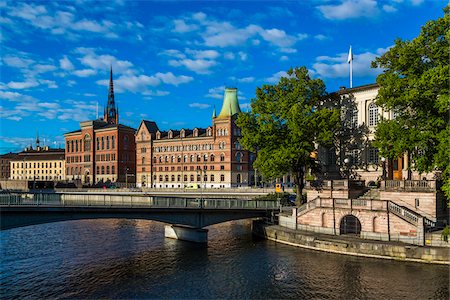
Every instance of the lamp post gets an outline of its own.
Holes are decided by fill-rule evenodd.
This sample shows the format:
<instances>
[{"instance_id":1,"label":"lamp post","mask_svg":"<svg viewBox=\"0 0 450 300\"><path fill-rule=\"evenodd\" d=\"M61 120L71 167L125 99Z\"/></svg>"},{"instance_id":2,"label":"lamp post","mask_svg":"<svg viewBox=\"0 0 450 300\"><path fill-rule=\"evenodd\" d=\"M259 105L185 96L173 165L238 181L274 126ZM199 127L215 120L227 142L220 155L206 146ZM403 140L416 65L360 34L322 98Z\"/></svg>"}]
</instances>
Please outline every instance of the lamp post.
<instances>
[{"instance_id":1,"label":"lamp post","mask_svg":"<svg viewBox=\"0 0 450 300\"><path fill-rule=\"evenodd\" d=\"M255 168L254 178L255 182L255 188L259 187L257 185L257 168Z\"/></svg>"},{"instance_id":2,"label":"lamp post","mask_svg":"<svg viewBox=\"0 0 450 300\"><path fill-rule=\"evenodd\" d=\"M382 180L386 180L386 159L385 157L381 157L382 165L382 176L381 178Z\"/></svg>"},{"instance_id":3,"label":"lamp post","mask_svg":"<svg viewBox=\"0 0 450 300\"><path fill-rule=\"evenodd\" d=\"M125 169L125 174L126 184L125 188L128 188L128 172L129 168L127 166Z\"/></svg>"},{"instance_id":4,"label":"lamp post","mask_svg":"<svg viewBox=\"0 0 450 300\"><path fill-rule=\"evenodd\" d=\"M350 162L349 158L345 158L344 161L345 167L346 165L346 170L347 180L349 180L350 173L349 170L349 162Z\"/></svg>"}]
</instances>

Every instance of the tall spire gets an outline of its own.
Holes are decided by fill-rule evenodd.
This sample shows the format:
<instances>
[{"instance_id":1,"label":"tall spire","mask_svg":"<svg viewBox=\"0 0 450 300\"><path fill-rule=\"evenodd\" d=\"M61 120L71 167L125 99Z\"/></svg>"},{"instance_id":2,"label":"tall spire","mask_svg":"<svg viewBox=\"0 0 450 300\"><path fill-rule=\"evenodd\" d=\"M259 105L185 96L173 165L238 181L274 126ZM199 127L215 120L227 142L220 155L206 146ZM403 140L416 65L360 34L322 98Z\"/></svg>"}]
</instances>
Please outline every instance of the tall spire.
<instances>
[{"instance_id":1,"label":"tall spire","mask_svg":"<svg viewBox=\"0 0 450 300\"><path fill-rule=\"evenodd\" d=\"M118 124L118 111L116 108L114 96L113 77L112 67L111 65L110 74L110 80L108 94L108 101L105 110L104 120L108 123L111 124Z\"/></svg>"},{"instance_id":2,"label":"tall spire","mask_svg":"<svg viewBox=\"0 0 450 300\"><path fill-rule=\"evenodd\" d=\"M216 115L216 109L214 105L213 115L212 113L212 117L214 120L217 116Z\"/></svg>"},{"instance_id":3,"label":"tall spire","mask_svg":"<svg viewBox=\"0 0 450 300\"><path fill-rule=\"evenodd\" d=\"M36 137L36 147L39 147L40 145L39 134L37 130Z\"/></svg>"}]
</instances>

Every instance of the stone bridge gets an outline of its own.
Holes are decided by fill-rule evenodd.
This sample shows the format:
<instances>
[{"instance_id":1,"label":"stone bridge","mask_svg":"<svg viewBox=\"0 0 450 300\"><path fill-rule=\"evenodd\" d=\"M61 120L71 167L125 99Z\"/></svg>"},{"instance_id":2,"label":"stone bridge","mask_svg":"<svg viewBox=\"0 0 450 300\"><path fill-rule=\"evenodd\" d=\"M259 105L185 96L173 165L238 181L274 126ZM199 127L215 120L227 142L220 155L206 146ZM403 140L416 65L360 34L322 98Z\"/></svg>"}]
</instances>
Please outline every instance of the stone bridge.
<instances>
[{"instance_id":1,"label":"stone bridge","mask_svg":"<svg viewBox=\"0 0 450 300\"><path fill-rule=\"evenodd\" d=\"M139 219L153 220L169 224L165 229L166 237L198 242L207 242L207 226L233 220L264 217L270 217L273 211L279 210L280 205L279 201L252 200L207 198L169 197L152 196L144 194L88 193L9 193L0 195L0 229L4 230L19 227L54 222L87 219L110 218Z\"/></svg>"}]
</instances>

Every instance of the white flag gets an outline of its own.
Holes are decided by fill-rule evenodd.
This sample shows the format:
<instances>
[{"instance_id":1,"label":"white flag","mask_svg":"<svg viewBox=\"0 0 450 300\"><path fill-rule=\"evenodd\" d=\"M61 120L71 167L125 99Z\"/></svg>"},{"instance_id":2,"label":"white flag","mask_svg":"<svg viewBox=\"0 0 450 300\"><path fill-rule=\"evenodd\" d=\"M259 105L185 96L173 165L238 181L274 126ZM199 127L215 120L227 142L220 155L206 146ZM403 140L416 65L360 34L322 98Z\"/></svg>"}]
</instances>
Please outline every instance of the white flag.
<instances>
[{"instance_id":1,"label":"white flag","mask_svg":"<svg viewBox=\"0 0 450 300\"><path fill-rule=\"evenodd\" d=\"M352 49L350 45L350 47L348 56L348 60L347 63L350 63L353 59Z\"/></svg>"}]
</instances>

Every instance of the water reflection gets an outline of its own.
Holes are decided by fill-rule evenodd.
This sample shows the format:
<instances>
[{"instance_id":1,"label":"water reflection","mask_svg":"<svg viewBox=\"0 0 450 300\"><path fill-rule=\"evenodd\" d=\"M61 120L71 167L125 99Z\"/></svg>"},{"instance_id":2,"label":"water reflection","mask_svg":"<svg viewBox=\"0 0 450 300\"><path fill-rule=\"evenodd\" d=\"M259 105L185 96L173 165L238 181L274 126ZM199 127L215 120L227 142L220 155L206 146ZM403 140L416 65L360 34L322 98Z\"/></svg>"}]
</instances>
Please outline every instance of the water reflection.
<instances>
[{"instance_id":1,"label":"water reflection","mask_svg":"<svg viewBox=\"0 0 450 300\"><path fill-rule=\"evenodd\" d=\"M74 221L19 228L1 232L0 298L78 298L146 298L206 299L217 298L240 299L388 299L448 299L448 267L353 257L306 250L251 237L249 221L231 222L210 227L208 247L164 238L164 224L148 221L110 219Z\"/></svg>"}]
</instances>

